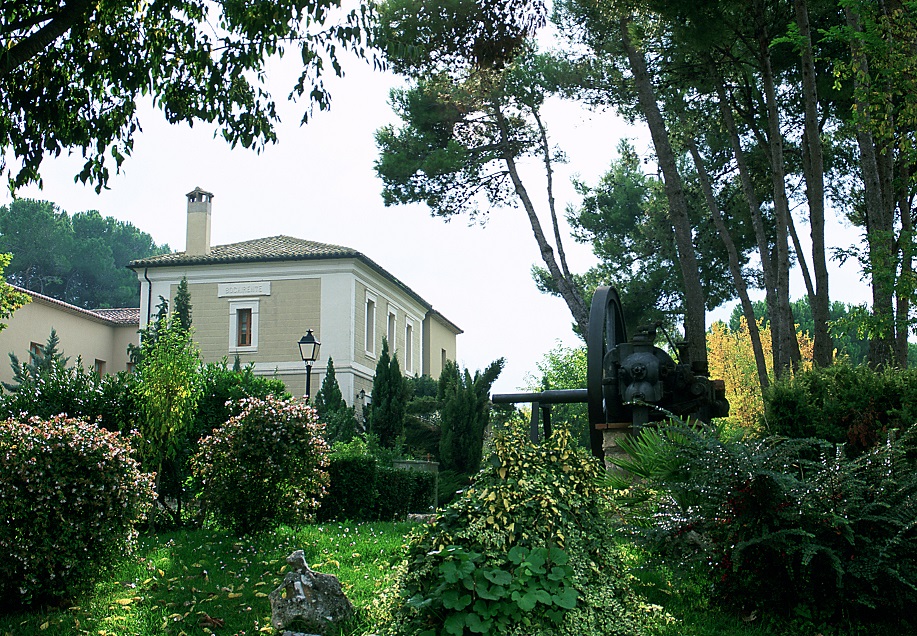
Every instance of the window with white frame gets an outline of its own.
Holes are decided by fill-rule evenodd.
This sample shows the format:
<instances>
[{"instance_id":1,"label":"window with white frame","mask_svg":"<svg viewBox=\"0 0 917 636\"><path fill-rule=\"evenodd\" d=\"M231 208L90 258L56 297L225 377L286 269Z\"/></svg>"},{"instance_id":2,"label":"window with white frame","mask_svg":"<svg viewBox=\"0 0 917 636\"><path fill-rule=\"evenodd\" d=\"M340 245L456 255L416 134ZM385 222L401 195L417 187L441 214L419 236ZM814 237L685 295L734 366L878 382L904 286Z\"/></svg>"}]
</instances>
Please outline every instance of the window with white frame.
<instances>
[{"instance_id":1,"label":"window with white frame","mask_svg":"<svg viewBox=\"0 0 917 636\"><path fill-rule=\"evenodd\" d=\"M229 339L229 352L236 353L243 353L256 352L258 345L259 306L259 300L239 300L229 302L229 316L230 320Z\"/></svg>"},{"instance_id":2,"label":"window with white frame","mask_svg":"<svg viewBox=\"0 0 917 636\"><path fill-rule=\"evenodd\" d=\"M387 333L387 339L389 350L393 352L396 347L396 314L391 309L388 314Z\"/></svg>"},{"instance_id":3,"label":"window with white frame","mask_svg":"<svg viewBox=\"0 0 917 636\"><path fill-rule=\"evenodd\" d=\"M375 356L375 332L376 310L376 300L375 296L367 292L365 310L365 350L367 355Z\"/></svg>"},{"instance_id":4,"label":"window with white frame","mask_svg":"<svg viewBox=\"0 0 917 636\"><path fill-rule=\"evenodd\" d=\"M413 373L413 333L414 331L412 322L406 319L404 353L405 351L405 371L408 373Z\"/></svg>"}]
</instances>

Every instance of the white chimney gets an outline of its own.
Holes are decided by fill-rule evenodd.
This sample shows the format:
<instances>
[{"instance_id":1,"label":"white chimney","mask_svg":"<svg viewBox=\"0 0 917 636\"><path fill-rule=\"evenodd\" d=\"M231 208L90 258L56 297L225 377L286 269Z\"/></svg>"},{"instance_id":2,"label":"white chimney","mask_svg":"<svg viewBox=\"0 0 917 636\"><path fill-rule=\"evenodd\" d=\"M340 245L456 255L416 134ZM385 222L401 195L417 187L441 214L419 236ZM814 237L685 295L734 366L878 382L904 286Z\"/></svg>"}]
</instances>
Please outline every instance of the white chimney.
<instances>
[{"instance_id":1,"label":"white chimney","mask_svg":"<svg viewBox=\"0 0 917 636\"><path fill-rule=\"evenodd\" d=\"M209 255L211 251L211 211L213 194L196 187L193 191L187 194L187 222L186 255Z\"/></svg>"}]
</instances>

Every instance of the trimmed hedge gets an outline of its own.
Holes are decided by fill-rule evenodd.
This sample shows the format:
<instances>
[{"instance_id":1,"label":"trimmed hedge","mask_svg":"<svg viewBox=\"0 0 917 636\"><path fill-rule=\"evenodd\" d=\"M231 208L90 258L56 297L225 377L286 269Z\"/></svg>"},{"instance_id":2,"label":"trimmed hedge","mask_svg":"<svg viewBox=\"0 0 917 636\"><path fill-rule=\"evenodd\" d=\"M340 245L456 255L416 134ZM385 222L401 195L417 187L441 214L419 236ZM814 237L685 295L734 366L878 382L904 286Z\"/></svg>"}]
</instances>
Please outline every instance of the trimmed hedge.
<instances>
[{"instance_id":1,"label":"trimmed hedge","mask_svg":"<svg viewBox=\"0 0 917 636\"><path fill-rule=\"evenodd\" d=\"M321 520L338 520L367 521L403 519L410 513L428 513L434 497L436 478L434 474L381 466L376 458L370 454L352 455L332 456L329 467L330 484L318 515Z\"/></svg>"},{"instance_id":2,"label":"trimmed hedge","mask_svg":"<svg viewBox=\"0 0 917 636\"><path fill-rule=\"evenodd\" d=\"M376 484L378 519L385 521L404 519L410 513L429 513L433 501L435 489L436 474L389 467L378 467Z\"/></svg>"},{"instance_id":3,"label":"trimmed hedge","mask_svg":"<svg viewBox=\"0 0 917 636\"><path fill-rule=\"evenodd\" d=\"M133 550L137 534L136 525L151 509L154 498L152 475L141 472L128 443L120 434L107 431L94 424L58 416L46 421L36 417L24 422L12 419L0 422L0 598L4 604L25 605L71 597L89 586L102 570Z\"/></svg>"}]
</instances>

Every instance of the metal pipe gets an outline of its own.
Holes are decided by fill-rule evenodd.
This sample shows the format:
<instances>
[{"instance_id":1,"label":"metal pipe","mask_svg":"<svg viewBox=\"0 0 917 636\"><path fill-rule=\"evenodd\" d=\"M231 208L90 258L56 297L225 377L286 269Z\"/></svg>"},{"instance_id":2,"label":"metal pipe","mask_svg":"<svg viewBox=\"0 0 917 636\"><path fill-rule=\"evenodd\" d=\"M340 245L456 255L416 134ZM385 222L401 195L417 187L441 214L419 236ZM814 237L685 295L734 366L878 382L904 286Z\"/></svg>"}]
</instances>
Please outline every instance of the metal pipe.
<instances>
[{"instance_id":1,"label":"metal pipe","mask_svg":"<svg viewBox=\"0 0 917 636\"><path fill-rule=\"evenodd\" d=\"M588 401L588 389L559 389L557 390L549 390L537 393L529 393L495 394L491 396L491 401L495 404L524 403L556 404L585 403Z\"/></svg>"}]
</instances>

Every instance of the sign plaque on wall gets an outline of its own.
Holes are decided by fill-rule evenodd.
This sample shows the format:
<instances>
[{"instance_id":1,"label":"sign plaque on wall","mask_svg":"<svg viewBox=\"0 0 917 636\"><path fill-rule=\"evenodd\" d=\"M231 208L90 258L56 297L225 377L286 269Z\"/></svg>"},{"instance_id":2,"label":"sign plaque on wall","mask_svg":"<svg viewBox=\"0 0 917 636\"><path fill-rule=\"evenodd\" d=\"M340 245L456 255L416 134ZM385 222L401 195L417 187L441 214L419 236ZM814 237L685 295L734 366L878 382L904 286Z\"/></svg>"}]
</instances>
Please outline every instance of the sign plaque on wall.
<instances>
[{"instance_id":1,"label":"sign plaque on wall","mask_svg":"<svg viewBox=\"0 0 917 636\"><path fill-rule=\"evenodd\" d=\"M261 296L269 296L271 293L271 281L255 281L253 282L244 282L222 283L218 283L218 297L238 297Z\"/></svg>"}]
</instances>

